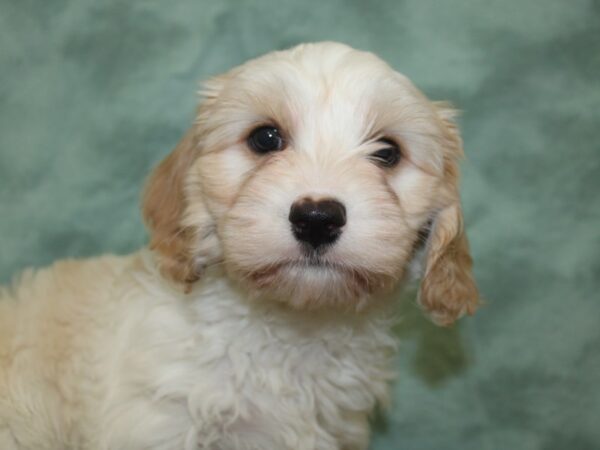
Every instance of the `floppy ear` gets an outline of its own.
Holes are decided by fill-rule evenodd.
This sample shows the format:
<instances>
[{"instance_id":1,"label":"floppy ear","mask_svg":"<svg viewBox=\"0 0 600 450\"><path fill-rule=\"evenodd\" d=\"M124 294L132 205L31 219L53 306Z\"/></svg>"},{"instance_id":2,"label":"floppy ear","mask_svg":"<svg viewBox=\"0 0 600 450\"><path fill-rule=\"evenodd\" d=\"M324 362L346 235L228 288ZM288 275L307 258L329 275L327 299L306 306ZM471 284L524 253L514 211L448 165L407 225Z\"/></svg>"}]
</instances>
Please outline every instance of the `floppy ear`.
<instances>
[{"instance_id":1,"label":"floppy ear","mask_svg":"<svg viewBox=\"0 0 600 450\"><path fill-rule=\"evenodd\" d=\"M472 259L470 255L468 243L464 230L462 211L458 191L458 159L462 154L462 143L455 124L452 120L454 113L446 104L435 104L445 129L444 144L446 148L445 162L446 204L432 221L430 232L425 249L425 268L420 287L419 302L430 315L432 320L439 325L449 325L465 314L473 314L479 305L478 291L472 273Z\"/></svg>"},{"instance_id":2,"label":"floppy ear","mask_svg":"<svg viewBox=\"0 0 600 450\"><path fill-rule=\"evenodd\" d=\"M472 273L472 261L469 251L467 239L464 233L460 206L455 204L439 212L432 225L432 229L426 247L426 259L425 272L421 282L419 297L419 304L428 311L433 321L439 325L449 325L466 313L473 315L479 304L477 288Z\"/></svg>"},{"instance_id":3,"label":"floppy ear","mask_svg":"<svg viewBox=\"0 0 600 450\"><path fill-rule=\"evenodd\" d=\"M205 267L220 258L220 246L216 233L213 219L205 203L199 174L189 172L200 153L199 123L204 123L210 115L210 107L216 102L227 77L226 74L206 80L200 93L203 99L197 111L196 123L189 130L171 153L154 170L148 179L143 197L142 206L143 217L150 232L150 248L155 252L161 273L167 278L183 285L185 290L189 291L192 284L199 279Z\"/></svg>"},{"instance_id":4,"label":"floppy ear","mask_svg":"<svg viewBox=\"0 0 600 450\"><path fill-rule=\"evenodd\" d=\"M143 197L142 208L144 218L150 233L150 248L156 253L161 273L165 276L175 281L188 284L197 280L199 275L194 266L191 251L194 232L191 228L183 225L183 220L187 205L184 185L187 172L196 155L196 141L193 131L190 129L175 149L157 166L149 177Z\"/></svg>"}]
</instances>

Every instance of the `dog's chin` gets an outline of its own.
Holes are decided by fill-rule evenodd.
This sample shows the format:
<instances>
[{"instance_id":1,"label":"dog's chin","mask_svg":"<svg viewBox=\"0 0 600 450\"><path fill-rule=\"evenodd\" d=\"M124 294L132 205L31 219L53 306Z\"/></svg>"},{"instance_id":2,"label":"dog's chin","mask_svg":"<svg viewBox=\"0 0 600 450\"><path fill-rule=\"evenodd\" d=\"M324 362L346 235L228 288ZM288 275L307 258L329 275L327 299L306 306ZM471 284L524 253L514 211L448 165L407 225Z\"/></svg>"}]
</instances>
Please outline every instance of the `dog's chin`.
<instances>
[{"instance_id":1,"label":"dog's chin","mask_svg":"<svg viewBox=\"0 0 600 450\"><path fill-rule=\"evenodd\" d=\"M320 309L336 309L348 311L361 311L373 303L373 299L379 294L390 290L396 280L388 275L375 273L362 269L342 264L315 260L298 260L279 262L258 267L234 270L234 276L255 298L272 300L284 303L295 309L313 310Z\"/></svg>"}]
</instances>

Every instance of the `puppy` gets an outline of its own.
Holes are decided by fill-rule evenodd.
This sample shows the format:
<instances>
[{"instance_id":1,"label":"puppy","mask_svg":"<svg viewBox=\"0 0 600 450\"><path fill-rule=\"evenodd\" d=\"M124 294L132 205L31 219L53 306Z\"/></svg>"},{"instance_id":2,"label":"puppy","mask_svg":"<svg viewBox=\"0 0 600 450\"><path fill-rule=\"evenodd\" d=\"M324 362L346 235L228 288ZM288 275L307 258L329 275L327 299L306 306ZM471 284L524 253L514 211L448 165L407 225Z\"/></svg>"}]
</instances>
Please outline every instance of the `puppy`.
<instances>
[{"instance_id":1,"label":"puppy","mask_svg":"<svg viewBox=\"0 0 600 450\"><path fill-rule=\"evenodd\" d=\"M43 449L135 450L150 449L277 450L288 449L351 450L366 449L369 436L368 416L378 402L386 404L394 351L393 299L412 264L423 268L418 302L437 324L448 325L465 313L473 314L478 303L460 205L458 187L461 141L449 106L431 102L404 77L375 56L338 43L316 43L267 54L206 82L194 125L150 177L143 200L143 213L151 235L150 247L130 256L106 256L83 261L62 261L40 271L26 271L12 289L2 291L0 302L0 449Z\"/></svg>"}]
</instances>

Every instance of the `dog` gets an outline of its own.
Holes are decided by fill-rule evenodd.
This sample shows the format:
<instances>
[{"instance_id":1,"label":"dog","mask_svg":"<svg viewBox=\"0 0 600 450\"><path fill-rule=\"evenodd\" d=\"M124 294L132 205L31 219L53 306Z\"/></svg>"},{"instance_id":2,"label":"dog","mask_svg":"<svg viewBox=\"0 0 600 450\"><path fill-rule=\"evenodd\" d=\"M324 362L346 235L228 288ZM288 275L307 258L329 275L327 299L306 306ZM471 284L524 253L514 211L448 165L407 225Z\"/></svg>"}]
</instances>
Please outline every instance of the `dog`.
<instances>
[{"instance_id":1,"label":"dog","mask_svg":"<svg viewBox=\"0 0 600 450\"><path fill-rule=\"evenodd\" d=\"M261 56L204 83L195 121L182 140L149 177L141 205L150 236L149 246L132 255L60 261L45 269L24 271L18 282L0 293L0 449L5 450L129 450L146 449L279 450L285 449L366 450L369 438L369 416L377 404L387 404L396 342L391 329L395 321L394 300L412 271L420 269L419 304L437 325L447 325L477 309L478 297L459 199L459 162L463 153L454 111L448 104L429 101L410 81L373 54L337 43L327 42L301 45Z\"/></svg>"}]
</instances>

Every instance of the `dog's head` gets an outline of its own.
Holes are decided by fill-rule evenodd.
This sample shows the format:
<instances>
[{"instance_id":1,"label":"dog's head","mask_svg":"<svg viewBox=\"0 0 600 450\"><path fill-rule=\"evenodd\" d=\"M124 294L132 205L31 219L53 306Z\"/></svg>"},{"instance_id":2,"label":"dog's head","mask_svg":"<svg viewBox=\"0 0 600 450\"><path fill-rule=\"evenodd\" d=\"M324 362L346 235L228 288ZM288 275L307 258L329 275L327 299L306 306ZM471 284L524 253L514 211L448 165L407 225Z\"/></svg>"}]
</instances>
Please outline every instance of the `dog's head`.
<instances>
[{"instance_id":1,"label":"dog's head","mask_svg":"<svg viewBox=\"0 0 600 450\"><path fill-rule=\"evenodd\" d=\"M334 42L304 45L262 56L205 83L195 124L172 153L156 168L146 188L143 209L151 234L151 246L158 255L163 275L188 286L198 280L206 266L222 263L230 277L256 296L284 301L297 308L340 307L361 308L376 294L390 289L399 282L417 253L424 253L425 260L419 299L438 324L449 324L464 313L473 313L477 305L477 292L471 273L471 260L464 231L458 188L458 161L462 155L461 140L453 120L454 113L446 104L432 103L405 78L375 56Z\"/></svg>"}]
</instances>

